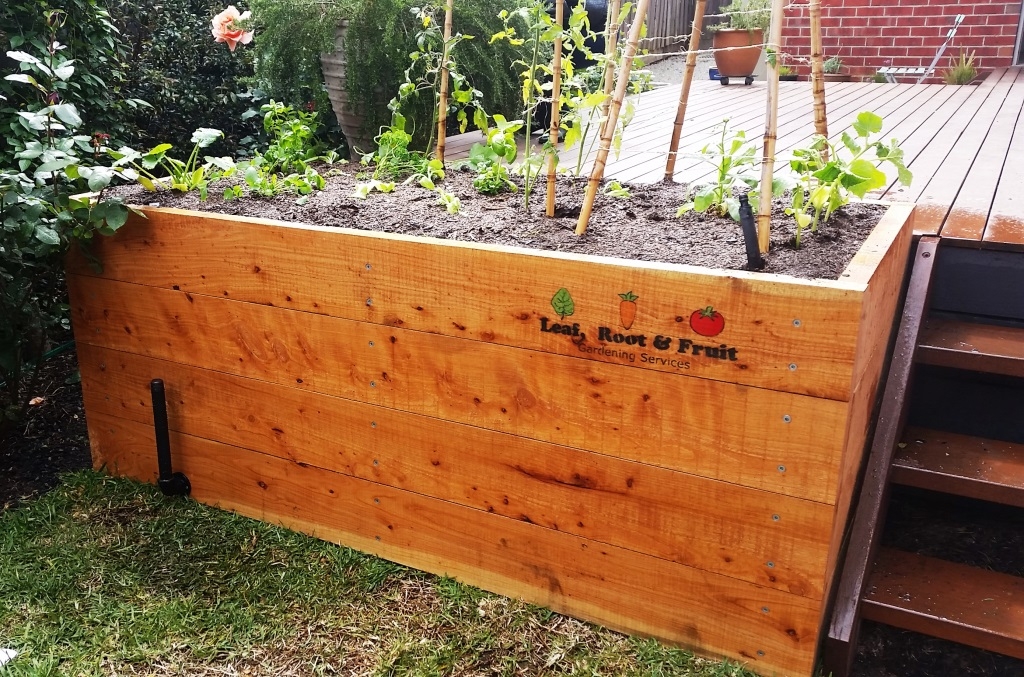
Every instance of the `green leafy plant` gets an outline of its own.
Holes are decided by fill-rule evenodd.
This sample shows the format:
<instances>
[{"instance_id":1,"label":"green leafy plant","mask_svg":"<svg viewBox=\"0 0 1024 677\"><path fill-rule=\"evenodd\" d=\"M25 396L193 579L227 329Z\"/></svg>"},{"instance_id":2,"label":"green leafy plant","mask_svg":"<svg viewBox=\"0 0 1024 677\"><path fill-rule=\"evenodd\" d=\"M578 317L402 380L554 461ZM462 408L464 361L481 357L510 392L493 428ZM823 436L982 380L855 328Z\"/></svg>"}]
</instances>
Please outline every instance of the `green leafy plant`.
<instances>
[{"instance_id":1,"label":"green leafy plant","mask_svg":"<svg viewBox=\"0 0 1024 677\"><path fill-rule=\"evenodd\" d=\"M184 161L171 157L167 153L173 146L168 143L160 144L143 153L126 146L110 152L117 167L132 166L138 173L138 180L147 190L155 191L165 187L184 193L197 189L202 199L206 200L209 183L219 177L218 172L211 172L212 168L216 167L223 171L230 171L234 166L233 160L229 157L218 158L207 155L201 165L199 151L211 145L224 135L219 129L199 128L194 131L191 138L193 149L188 159ZM160 177L152 172L159 167L167 175Z\"/></svg>"},{"instance_id":2,"label":"green leafy plant","mask_svg":"<svg viewBox=\"0 0 1024 677\"><path fill-rule=\"evenodd\" d=\"M104 198L102 193L115 178L135 179L134 169L100 164L107 154L103 136L76 133L83 123L74 101L55 96L57 82L74 82L76 65L61 53L67 48L56 39L60 10L51 10L44 13L52 31L36 54L12 49L6 56L19 64L21 72L6 76L4 80L36 95L39 105L19 112L18 120L27 135L20 135L15 142L17 168L0 167L0 317L5 318L0 325L0 440L11 431L25 412L46 351L56 331L69 328L66 298L62 288L63 259L73 243L88 243L98 234L111 235L126 222L130 210L117 199Z\"/></svg>"},{"instance_id":3,"label":"green leafy plant","mask_svg":"<svg viewBox=\"0 0 1024 677\"><path fill-rule=\"evenodd\" d=\"M712 31L727 29L750 30L762 30L766 31L769 27L771 14L771 0L734 0L723 7L717 12L723 16L724 20L720 23L707 27Z\"/></svg>"},{"instance_id":4,"label":"green leafy plant","mask_svg":"<svg viewBox=\"0 0 1024 677\"><path fill-rule=\"evenodd\" d=\"M410 53L417 50L416 37L423 27L414 9L426 6L438 13L444 0L323 0L328 5L351 4L353 9L342 12L349 22L345 48L347 64L347 96L365 115L365 130L376 130L391 124L391 113L386 107L388 93L395 92L404 81ZM459 44L459 70L467 76L468 86L480 91L488 109L512 117L517 110L519 84L510 64L523 56L523 50L506 42L491 43L482 37ZM457 0L458 30L468 35L489 36L503 29L503 22L496 16L495 0ZM425 95L403 105L402 111L414 133L413 148L424 149L430 132L425 121L433 119L435 109ZM528 0L504 0L501 5L513 9L525 4ZM257 33L256 46L260 47L260 35L282 30L274 26L267 26ZM321 45L313 51L329 51L329 45ZM292 0L262 0L288 4Z\"/></svg>"},{"instance_id":5,"label":"green leafy plant","mask_svg":"<svg viewBox=\"0 0 1024 677\"><path fill-rule=\"evenodd\" d=\"M747 140L744 130L739 130L730 135L728 129L728 119L722 122L719 140L703 147L700 152L703 160L715 168L714 181L699 185L692 191L691 200L680 207L677 216L693 211L721 216L727 215L739 222L739 200L736 190L746 190L752 207L756 212L759 202L758 188L760 180L756 170L758 162L756 144ZM779 195L787 188L785 177L778 177L773 182L773 194Z\"/></svg>"},{"instance_id":6,"label":"green leafy plant","mask_svg":"<svg viewBox=\"0 0 1024 677\"><path fill-rule=\"evenodd\" d=\"M478 129L487 130L487 115L482 105L483 92L471 86L467 77L460 72L455 50L461 43L472 40L473 36L455 32L446 42L441 25L437 20L434 7L426 6L412 9L422 26L416 37L417 49L409 54L410 64L404 72L404 82L398 87L398 93L388 105L393 114L392 127L415 134L415 120L405 116L411 110L411 102L419 97L425 98L431 106L430 126L426 148L428 153L433 151L438 119L442 68L447 65L449 80L447 118L457 120L459 131L466 132L471 111L474 123Z\"/></svg>"},{"instance_id":7,"label":"green leafy plant","mask_svg":"<svg viewBox=\"0 0 1024 677\"><path fill-rule=\"evenodd\" d=\"M787 208L786 213L794 216L797 223L796 246L800 245L802 231L808 227L815 232L819 223L827 221L835 211L849 203L852 195L862 199L871 191L884 187L888 182L887 175L879 168L887 162L897 170L899 182L910 186L912 175L903 162L903 152L895 138L887 143L870 138L883 130L883 119L874 113L865 111L860 113L852 124L853 136L847 130L842 133L842 145L837 148L826 137L816 136L809 146L794 150L790 165L797 178L791 207Z\"/></svg>"},{"instance_id":8,"label":"green leafy plant","mask_svg":"<svg viewBox=\"0 0 1024 677\"><path fill-rule=\"evenodd\" d=\"M631 197L631 192L628 188L624 186L618 181L611 181L604 186L602 190L602 194L611 197L619 199L627 199Z\"/></svg>"},{"instance_id":9,"label":"green leafy plant","mask_svg":"<svg viewBox=\"0 0 1024 677\"><path fill-rule=\"evenodd\" d=\"M396 187L396 183L392 182L387 182L374 179L357 184L352 196L359 199L366 199L371 192L375 191L383 193L390 193L394 191Z\"/></svg>"},{"instance_id":10,"label":"green leafy plant","mask_svg":"<svg viewBox=\"0 0 1024 677\"><path fill-rule=\"evenodd\" d=\"M508 190L515 191L519 189L510 178L508 166L515 161L518 154L518 147L514 136L523 126L523 120L508 121L504 116L498 114L493 117L494 126L487 131L486 143L476 143L471 147L468 159L458 164L459 167L468 167L477 172L473 184L475 189L482 194L493 195Z\"/></svg>"},{"instance_id":11,"label":"green leafy plant","mask_svg":"<svg viewBox=\"0 0 1024 677\"><path fill-rule=\"evenodd\" d=\"M976 53L972 51L968 57L966 51L961 50L959 58L952 61L952 66L941 74L945 83L951 85L963 85L970 84L977 76L978 72L974 65L975 57Z\"/></svg>"},{"instance_id":12,"label":"green leafy plant","mask_svg":"<svg viewBox=\"0 0 1024 677\"><path fill-rule=\"evenodd\" d=\"M320 126L318 113L314 111L302 111L273 100L261 106L260 111L263 115L263 127L271 142L261 154L271 171L279 171L287 174L295 172L305 173L309 163L317 161L331 163L336 162L338 157L336 153L325 150L317 135Z\"/></svg>"},{"instance_id":13,"label":"green leafy plant","mask_svg":"<svg viewBox=\"0 0 1024 677\"><path fill-rule=\"evenodd\" d=\"M838 74L841 72L843 65L843 61L837 56L833 56L823 61L822 68L823 72L827 74Z\"/></svg>"},{"instance_id":14,"label":"green leafy plant","mask_svg":"<svg viewBox=\"0 0 1024 677\"><path fill-rule=\"evenodd\" d=\"M504 40L513 46L525 46L530 57L516 60L515 65L521 68L523 114L527 136L531 132L535 115L544 93L544 81L551 76L551 67L540 57L551 50L551 46L562 33L562 27L558 26L547 12L546 4L542 1L536 1L515 11L503 10L498 15L504 23L504 29L491 37L491 43ZM534 152L532 143L528 142L525 147L524 158L518 168L524 178L524 209L528 209L531 193L545 160L545 155ZM523 22L526 27L521 38L516 22Z\"/></svg>"},{"instance_id":15,"label":"green leafy plant","mask_svg":"<svg viewBox=\"0 0 1024 677\"><path fill-rule=\"evenodd\" d=\"M438 197L437 203L445 208L448 213L454 215L460 213L461 209L461 201L456 195L437 186L434 191Z\"/></svg>"}]
</instances>

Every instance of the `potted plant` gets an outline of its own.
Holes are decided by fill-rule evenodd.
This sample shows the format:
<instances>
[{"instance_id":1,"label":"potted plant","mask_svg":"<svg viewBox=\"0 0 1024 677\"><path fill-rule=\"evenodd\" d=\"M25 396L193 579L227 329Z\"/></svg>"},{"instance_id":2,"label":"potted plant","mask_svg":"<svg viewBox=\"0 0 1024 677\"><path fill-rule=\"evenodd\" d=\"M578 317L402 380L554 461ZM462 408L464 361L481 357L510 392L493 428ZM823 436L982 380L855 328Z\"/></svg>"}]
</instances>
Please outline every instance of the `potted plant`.
<instances>
[{"instance_id":1,"label":"potted plant","mask_svg":"<svg viewBox=\"0 0 1024 677\"><path fill-rule=\"evenodd\" d=\"M953 85L964 85L972 83L977 76L978 71L974 65L975 57L975 52L971 52L969 56L962 50L958 59L952 60L952 64L950 68L942 73L943 80L946 84Z\"/></svg>"},{"instance_id":2,"label":"potted plant","mask_svg":"<svg viewBox=\"0 0 1024 677\"><path fill-rule=\"evenodd\" d=\"M842 73L843 65L842 60L837 56L833 56L823 61L822 67L824 80L828 82L847 82L851 80L850 73Z\"/></svg>"},{"instance_id":3,"label":"potted plant","mask_svg":"<svg viewBox=\"0 0 1024 677\"><path fill-rule=\"evenodd\" d=\"M783 65L779 67L779 75L780 81L796 81L799 79L799 75L789 66Z\"/></svg>"},{"instance_id":4,"label":"potted plant","mask_svg":"<svg viewBox=\"0 0 1024 677\"><path fill-rule=\"evenodd\" d=\"M764 42L764 34L770 23L770 9L769 0L734 0L720 10L726 21L710 28L714 32L713 45L715 62L720 75L719 81L724 85L728 85L731 78L743 78L747 85L752 84L754 71L760 59Z\"/></svg>"}]
</instances>

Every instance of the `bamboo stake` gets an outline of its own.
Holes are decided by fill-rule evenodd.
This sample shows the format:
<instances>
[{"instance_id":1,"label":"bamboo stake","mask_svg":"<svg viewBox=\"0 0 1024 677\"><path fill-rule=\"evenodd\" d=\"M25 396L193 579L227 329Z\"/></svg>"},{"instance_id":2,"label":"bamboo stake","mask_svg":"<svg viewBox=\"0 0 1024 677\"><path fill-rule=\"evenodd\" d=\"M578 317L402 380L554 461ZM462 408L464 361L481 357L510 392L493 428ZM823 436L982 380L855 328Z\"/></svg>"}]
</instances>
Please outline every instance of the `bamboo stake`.
<instances>
[{"instance_id":1,"label":"bamboo stake","mask_svg":"<svg viewBox=\"0 0 1024 677\"><path fill-rule=\"evenodd\" d=\"M562 66L563 37L561 32L555 40L552 70L553 84L552 88L551 121L549 133L549 142L552 147L548 150L546 215L550 218L555 216L556 176L558 157L557 151L560 123L560 106ZM555 21L561 31L564 17L564 0L556 0Z\"/></svg>"},{"instance_id":2,"label":"bamboo stake","mask_svg":"<svg viewBox=\"0 0 1024 677\"><path fill-rule=\"evenodd\" d=\"M449 53L449 43L451 39L452 31L453 10L454 0L447 0L443 38L442 60L440 77L441 81L439 103L437 135L438 137L436 153L437 158L443 165L445 158L447 114L449 85L449 71L448 67Z\"/></svg>"},{"instance_id":3,"label":"bamboo stake","mask_svg":"<svg viewBox=\"0 0 1024 677\"><path fill-rule=\"evenodd\" d=\"M603 136L605 125L606 127L615 81L615 60L617 48L618 35L620 30L619 15L621 11L621 0L610 0L608 7L608 14L606 19L605 54L604 93L606 97L601 107L602 113L602 122L599 135Z\"/></svg>"},{"instance_id":4,"label":"bamboo stake","mask_svg":"<svg viewBox=\"0 0 1024 677\"><path fill-rule=\"evenodd\" d=\"M706 4L706 0L697 0L681 92L671 139L664 180L670 183L674 178L674 172L689 95L695 69L701 35Z\"/></svg>"},{"instance_id":5,"label":"bamboo stake","mask_svg":"<svg viewBox=\"0 0 1024 677\"><path fill-rule=\"evenodd\" d=\"M828 129L823 71L822 33L821 26L821 7L820 0L810 0L809 5L811 49L811 73L814 109L815 133L827 137ZM825 157L827 162L827 147L826 146Z\"/></svg>"},{"instance_id":6,"label":"bamboo stake","mask_svg":"<svg viewBox=\"0 0 1024 677\"><path fill-rule=\"evenodd\" d=\"M778 101L779 79L778 62L784 13L787 0L772 0L771 20L767 47L769 51L768 68L768 90L766 106L766 129L764 137L758 218L758 240L760 252L765 255L768 251L770 243L770 226L773 191L773 181L778 120Z\"/></svg>"},{"instance_id":7,"label":"bamboo stake","mask_svg":"<svg viewBox=\"0 0 1024 677\"><path fill-rule=\"evenodd\" d=\"M632 66L651 0L640 0L635 15L619 70L617 84L608 114L608 120L602 131L600 148L588 184L585 198L575 232L577 236L585 233L593 208L599 186L604 174L618 119L629 82Z\"/></svg>"}]
</instances>

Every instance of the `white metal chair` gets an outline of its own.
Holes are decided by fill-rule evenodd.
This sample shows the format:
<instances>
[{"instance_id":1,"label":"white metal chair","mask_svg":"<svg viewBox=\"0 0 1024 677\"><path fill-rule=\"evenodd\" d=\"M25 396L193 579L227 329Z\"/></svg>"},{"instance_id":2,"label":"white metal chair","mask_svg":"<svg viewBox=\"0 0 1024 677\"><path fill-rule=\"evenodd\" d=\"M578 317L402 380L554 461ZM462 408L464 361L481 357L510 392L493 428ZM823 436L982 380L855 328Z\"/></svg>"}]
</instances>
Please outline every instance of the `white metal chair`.
<instances>
[{"instance_id":1,"label":"white metal chair","mask_svg":"<svg viewBox=\"0 0 1024 677\"><path fill-rule=\"evenodd\" d=\"M897 77L918 76L917 85L935 72L936 66L950 43L955 36L959 27L965 19L965 14L959 14L955 17L953 27L948 31L944 41L937 51L929 67L882 67L877 70L877 74L884 76L888 82L895 83Z\"/></svg>"}]
</instances>

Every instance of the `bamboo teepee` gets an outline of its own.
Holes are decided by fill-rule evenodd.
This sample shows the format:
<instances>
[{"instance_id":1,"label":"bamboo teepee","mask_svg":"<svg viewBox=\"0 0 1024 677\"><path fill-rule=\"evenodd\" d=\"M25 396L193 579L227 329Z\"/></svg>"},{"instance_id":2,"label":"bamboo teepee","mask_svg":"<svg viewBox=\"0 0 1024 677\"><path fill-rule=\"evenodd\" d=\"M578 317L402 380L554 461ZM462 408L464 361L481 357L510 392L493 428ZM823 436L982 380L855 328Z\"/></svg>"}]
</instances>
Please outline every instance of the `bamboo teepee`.
<instances>
[{"instance_id":1,"label":"bamboo teepee","mask_svg":"<svg viewBox=\"0 0 1024 677\"><path fill-rule=\"evenodd\" d=\"M449 44L451 40L454 8L454 0L447 0L443 33L442 59L440 77L439 107L438 112L436 157L443 165L445 158L446 136L449 84L449 70L448 66L449 52Z\"/></svg>"},{"instance_id":2,"label":"bamboo teepee","mask_svg":"<svg viewBox=\"0 0 1024 677\"><path fill-rule=\"evenodd\" d=\"M549 132L549 142L552 147L548 150L547 177L546 214L549 218L555 216L555 205L558 156L556 149L558 144L560 124L563 37L561 32L555 40L552 68L552 83L551 122ZM564 0L556 0L555 11L555 23L561 31L564 18Z\"/></svg>"}]
</instances>

